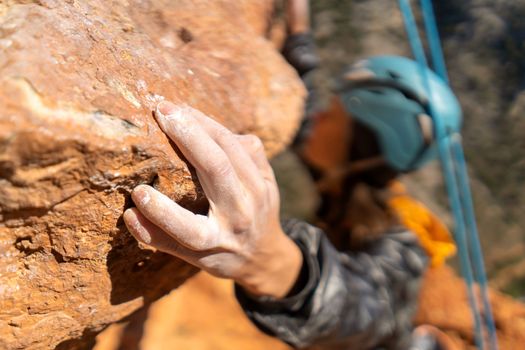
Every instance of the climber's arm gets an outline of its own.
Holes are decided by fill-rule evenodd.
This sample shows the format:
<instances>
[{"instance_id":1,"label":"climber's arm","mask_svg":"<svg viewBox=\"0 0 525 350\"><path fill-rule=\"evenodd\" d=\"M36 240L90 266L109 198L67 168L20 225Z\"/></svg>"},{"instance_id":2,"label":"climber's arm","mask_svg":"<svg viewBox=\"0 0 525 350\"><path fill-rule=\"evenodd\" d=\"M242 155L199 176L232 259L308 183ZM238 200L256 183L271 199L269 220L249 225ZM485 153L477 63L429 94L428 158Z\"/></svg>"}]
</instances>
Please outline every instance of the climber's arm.
<instances>
[{"instance_id":1,"label":"climber's arm","mask_svg":"<svg viewBox=\"0 0 525 350\"><path fill-rule=\"evenodd\" d=\"M140 185L131 193L136 208L128 209L124 215L125 222L131 233L139 240L160 250L178 257L219 277L230 278L254 295L282 297L288 293L296 280L302 265L302 255L297 246L284 234L279 221L279 194L272 170L265 156L262 144L257 137L235 135L219 124L188 106L178 106L165 102L158 106L156 117L162 129L175 143L195 169L210 205L208 216L193 214L150 186Z\"/></svg>"},{"instance_id":2,"label":"climber's arm","mask_svg":"<svg viewBox=\"0 0 525 350\"><path fill-rule=\"evenodd\" d=\"M236 291L237 297L248 317L262 330L298 348L318 345L323 348L368 349L379 347L386 344L395 349L408 349L411 340L412 318L415 308L421 277L427 263L427 258L413 233L402 229L383 235L363 250L356 252L337 252L320 229L299 221L294 220L285 222L284 229L302 250L304 258L303 287L285 298L280 299L256 298L247 294L239 287Z\"/></svg>"}]
</instances>

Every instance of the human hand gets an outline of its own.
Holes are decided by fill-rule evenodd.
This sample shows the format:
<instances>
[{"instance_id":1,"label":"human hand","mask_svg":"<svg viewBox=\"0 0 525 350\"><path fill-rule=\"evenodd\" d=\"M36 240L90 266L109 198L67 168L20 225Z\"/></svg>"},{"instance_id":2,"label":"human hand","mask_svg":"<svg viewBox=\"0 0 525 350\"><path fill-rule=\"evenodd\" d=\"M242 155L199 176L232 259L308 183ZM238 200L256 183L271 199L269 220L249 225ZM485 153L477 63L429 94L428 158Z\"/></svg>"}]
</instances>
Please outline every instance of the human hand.
<instances>
[{"instance_id":1,"label":"human hand","mask_svg":"<svg viewBox=\"0 0 525 350\"><path fill-rule=\"evenodd\" d=\"M157 107L156 118L163 131L170 137L187 159L195 168L199 180L209 201L209 211L207 216L195 214L183 208L163 194L148 185L140 185L133 190L132 197L136 207L125 211L124 220L129 230L137 240L180 258L216 276L234 280L252 294L270 296L278 298L285 296L295 283L302 264L302 255L297 245L284 234L280 225L279 214L279 194L273 172L264 153L263 145L257 137L252 135L235 135L218 123L189 106L177 106L168 102L163 102Z\"/></svg>"}]
</instances>

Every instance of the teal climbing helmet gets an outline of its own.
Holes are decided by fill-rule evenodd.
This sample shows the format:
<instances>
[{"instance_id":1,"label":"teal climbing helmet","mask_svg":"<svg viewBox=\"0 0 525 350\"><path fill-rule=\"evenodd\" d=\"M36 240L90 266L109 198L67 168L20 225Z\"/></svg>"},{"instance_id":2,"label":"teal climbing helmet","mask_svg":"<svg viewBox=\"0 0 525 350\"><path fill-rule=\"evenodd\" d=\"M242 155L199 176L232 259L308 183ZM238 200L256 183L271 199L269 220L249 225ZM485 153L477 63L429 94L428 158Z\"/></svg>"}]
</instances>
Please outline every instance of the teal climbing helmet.
<instances>
[{"instance_id":1,"label":"teal climbing helmet","mask_svg":"<svg viewBox=\"0 0 525 350\"><path fill-rule=\"evenodd\" d=\"M418 63L408 58L396 56L377 56L359 62L348 70L339 92L343 105L353 118L369 128L375 134L385 160L395 170L405 172L417 169L438 156L436 137L434 130L435 121L430 118L439 118L448 135L459 132L461 125L461 109L457 99L446 83L430 69L426 68L432 96L428 97Z\"/></svg>"}]
</instances>

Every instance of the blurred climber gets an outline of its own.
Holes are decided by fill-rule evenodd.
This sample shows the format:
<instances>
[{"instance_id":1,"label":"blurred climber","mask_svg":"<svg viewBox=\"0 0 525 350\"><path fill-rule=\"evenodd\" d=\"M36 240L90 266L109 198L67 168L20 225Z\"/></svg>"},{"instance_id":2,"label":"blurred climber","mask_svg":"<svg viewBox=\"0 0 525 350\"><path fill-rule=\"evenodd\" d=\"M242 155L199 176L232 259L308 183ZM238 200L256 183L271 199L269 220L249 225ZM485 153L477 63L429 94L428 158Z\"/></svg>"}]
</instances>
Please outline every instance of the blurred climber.
<instances>
[{"instance_id":1,"label":"blurred climber","mask_svg":"<svg viewBox=\"0 0 525 350\"><path fill-rule=\"evenodd\" d=\"M304 158L315 171L325 200L320 213L326 231L297 220L279 221L279 195L273 173L265 156L261 141L253 135L236 135L192 108L164 102L157 107L156 116L160 126L194 167L209 202L208 216L197 215L183 208L150 186L140 185L131 193L135 206L124 213L126 225L137 240L180 258L216 276L235 280L237 298L249 318L262 330L298 348L316 346L328 349L445 349L423 328L413 333L412 319L422 275L428 265L440 264L455 248L445 228L423 207L406 196L400 186L391 183L399 174L417 169L435 156L435 142L428 110L430 103L438 110L449 128L459 128L460 114L456 99L440 79L429 71L435 94L430 98L425 94L416 63L405 58L386 56L368 59L354 66L348 73L337 104L345 126L322 140L322 147L329 145L343 150L335 158L337 166L327 167L315 146L315 138L304 144Z\"/></svg>"},{"instance_id":2,"label":"blurred climber","mask_svg":"<svg viewBox=\"0 0 525 350\"><path fill-rule=\"evenodd\" d=\"M429 104L417 64L409 59L399 57L383 56L359 62L346 72L341 80L338 94L332 100L330 108L314 116L311 129L296 147L297 152L307 165L316 180L319 193L322 198L317 225L321 227L332 243L339 251L358 251L364 247L374 245L378 237L402 227L408 229L417 237L429 260L428 267L440 267L448 257L455 254L456 248L451 236L445 225L421 203L410 197L403 185L395 179L401 175L420 168L438 156L433 133L433 122L428 114ZM457 100L447 86L433 73L429 72L433 89L437 92L432 102L449 129L456 130L460 128L461 114ZM412 349L454 349L453 345L446 335L435 328L425 325L420 326L412 333L410 319L406 324L405 334L413 340ZM407 305L414 306L419 286L415 286L411 294L405 294ZM414 311L407 307L403 310L408 314Z\"/></svg>"},{"instance_id":3,"label":"blurred climber","mask_svg":"<svg viewBox=\"0 0 525 350\"><path fill-rule=\"evenodd\" d=\"M310 71L318 67L319 63L319 58L316 53L314 41L310 29L310 17L309 0L286 0L286 18L288 35L284 44L283 51L283 55L294 68L298 71L299 75L303 76Z\"/></svg>"}]
</instances>

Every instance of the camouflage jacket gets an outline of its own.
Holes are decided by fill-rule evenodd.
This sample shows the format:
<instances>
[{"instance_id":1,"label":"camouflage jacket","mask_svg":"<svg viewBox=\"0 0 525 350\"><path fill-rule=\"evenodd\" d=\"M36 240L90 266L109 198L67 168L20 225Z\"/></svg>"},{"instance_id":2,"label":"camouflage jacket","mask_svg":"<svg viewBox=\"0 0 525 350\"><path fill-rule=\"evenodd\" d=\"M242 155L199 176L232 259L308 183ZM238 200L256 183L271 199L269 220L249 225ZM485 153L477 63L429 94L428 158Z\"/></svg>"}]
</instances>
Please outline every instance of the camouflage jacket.
<instances>
[{"instance_id":1,"label":"camouflage jacket","mask_svg":"<svg viewBox=\"0 0 525 350\"><path fill-rule=\"evenodd\" d=\"M285 230L301 249L304 259L304 265L298 283L292 294L283 299L255 298L247 294L240 288L236 286L236 296L248 317L263 331L282 340L296 348L349 349L410 349L412 320L416 305L421 277L427 266L428 260L415 235L403 228L394 229L361 250L340 252L335 249L320 229L298 220L289 220L284 225Z\"/></svg>"}]
</instances>

